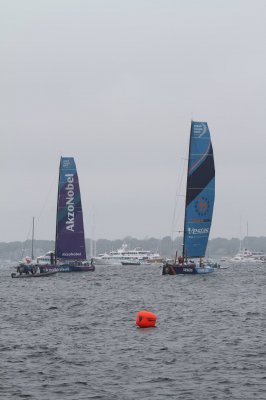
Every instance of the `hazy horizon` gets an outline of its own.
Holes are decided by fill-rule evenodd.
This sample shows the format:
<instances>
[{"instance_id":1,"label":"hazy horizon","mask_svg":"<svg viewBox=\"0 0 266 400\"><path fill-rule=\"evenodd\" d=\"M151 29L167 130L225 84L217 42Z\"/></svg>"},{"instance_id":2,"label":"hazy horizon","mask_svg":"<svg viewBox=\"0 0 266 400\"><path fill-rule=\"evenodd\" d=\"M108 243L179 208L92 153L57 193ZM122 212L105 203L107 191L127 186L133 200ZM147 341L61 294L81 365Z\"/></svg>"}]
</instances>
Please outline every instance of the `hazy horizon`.
<instances>
[{"instance_id":1,"label":"hazy horizon","mask_svg":"<svg viewBox=\"0 0 266 400\"><path fill-rule=\"evenodd\" d=\"M102 237L96 239L92 239L96 241L101 240L106 240L112 242L118 241L122 241L126 239L139 240L139 241L153 239L157 240L161 240L165 238L166 237L170 237L172 236L168 235L160 237L151 236L141 237L134 237L130 235L127 236L114 238L111 239ZM264 238L265 238L266 241L266 235L264 236L259 236L255 235L249 236L243 235L241 240L240 237L232 237L228 238L224 237L211 237L210 240L215 240L219 239L224 240L222 239L229 240L237 240L245 242L248 238L257 238L255 239ZM28 237L23 240L1 241L0 242L1 243L7 243L5 244L16 242L20 242L22 243L27 241L31 242L32 240L31 232L30 231ZM42 239L35 237L34 236L34 241L55 241L55 238L48 239L42 238ZM182 238L182 234L181 236L173 236L175 237L170 239L175 240L179 238ZM85 240L89 240L89 241L93 238L85 236Z\"/></svg>"}]
</instances>

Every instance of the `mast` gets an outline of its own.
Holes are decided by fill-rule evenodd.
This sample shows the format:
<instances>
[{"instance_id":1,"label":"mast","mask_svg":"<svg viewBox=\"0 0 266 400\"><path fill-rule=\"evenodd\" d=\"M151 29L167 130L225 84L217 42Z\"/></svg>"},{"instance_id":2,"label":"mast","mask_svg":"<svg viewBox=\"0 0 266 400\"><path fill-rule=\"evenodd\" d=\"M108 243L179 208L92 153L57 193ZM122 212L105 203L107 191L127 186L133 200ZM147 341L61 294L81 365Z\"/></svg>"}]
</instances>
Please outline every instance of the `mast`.
<instances>
[{"instance_id":1,"label":"mast","mask_svg":"<svg viewBox=\"0 0 266 400\"><path fill-rule=\"evenodd\" d=\"M246 230L247 228L247 235L246 244L246 248L249 249L248 241L249 239L249 233L248 220L246 224L247 224Z\"/></svg>"},{"instance_id":2,"label":"mast","mask_svg":"<svg viewBox=\"0 0 266 400\"><path fill-rule=\"evenodd\" d=\"M95 212L93 212L92 219L92 228L93 226L92 230L93 234L92 236L93 238L93 242L92 251L93 257L96 257L97 253L96 248L97 244L96 246L96 237L95 233L96 229L96 224L95 220L96 222Z\"/></svg>"},{"instance_id":3,"label":"mast","mask_svg":"<svg viewBox=\"0 0 266 400\"><path fill-rule=\"evenodd\" d=\"M90 242L90 258L94 257L93 256L93 240L91 237Z\"/></svg>"},{"instance_id":4,"label":"mast","mask_svg":"<svg viewBox=\"0 0 266 400\"><path fill-rule=\"evenodd\" d=\"M186 220L186 212L187 206L186 208L188 190L189 174L189 166L190 156L191 146L192 128L192 123L193 121L191 119L191 127L190 131L189 148L188 155L187 172L187 181L186 188L185 205L185 213L184 222L183 237L182 252L182 256L184 257L186 256L185 251L185 238L186 230L185 232Z\"/></svg>"},{"instance_id":5,"label":"mast","mask_svg":"<svg viewBox=\"0 0 266 400\"><path fill-rule=\"evenodd\" d=\"M96 258L97 252L97 247L96 249L97 244L96 243L96 238L94 241L94 252L93 253Z\"/></svg>"},{"instance_id":6,"label":"mast","mask_svg":"<svg viewBox=\"0 0 266 400\"><path fill-rule=\"evenodd\" d=\"M58 233L58 221L59 205L59 201L60 185L59 186L60 180L60 174L61 168L62 156L60 160L59 171L58 186L57 203L56 221L56 225L55 242L54 259L54 261L55 265L57 261L56 246L57 239Z\"/></svg>"},{"instance_id":7,"label":"mast","mask_svg":"<svg viewBox=\"0 0 266 400\"><path fill-rule=\"evenodd\" d=\"M32 232L32 246L31 257L33 261L34 258L34 217L33 217Z\"/></svg>"},{"instance_id":8,"label":"mast","mask_svg":"<svg viewBox=\"0 0 266 400\"><path fill-rule=\"evenodd\" d=\"M92 210L91 218L92 224L91 223L92 228L91 231L90 248L90 258L94 258L92 257L96 256L96 250L95 233L95 217L94 210Z\"/></svg>"}]
</instances>

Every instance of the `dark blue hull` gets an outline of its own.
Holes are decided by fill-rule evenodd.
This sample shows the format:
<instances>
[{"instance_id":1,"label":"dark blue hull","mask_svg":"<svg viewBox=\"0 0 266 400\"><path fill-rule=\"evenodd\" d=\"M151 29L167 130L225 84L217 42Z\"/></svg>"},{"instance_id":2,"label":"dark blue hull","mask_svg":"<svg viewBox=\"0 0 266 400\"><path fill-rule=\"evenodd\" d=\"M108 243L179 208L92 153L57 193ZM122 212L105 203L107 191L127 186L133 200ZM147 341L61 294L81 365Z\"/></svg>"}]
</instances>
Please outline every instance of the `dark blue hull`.
<instances>
[{"instance_id":1,"label":"dark blue hull","mask_svg":"<svg viewBox=\"0 0 266 400\"><path fill-rule=\"evenodd\" d=\"M165 275L190 274L188 275L201 274L205 274L209 273L214 272L214 268L209 266L200 267L195 264L182 264L184 265L178 264L177 265L171 264L164 264L162 274Z\"/></svg>"},{"instance_id":2,"label":"dark blue hull","mask_svg":"<svg viewBox=\"0 0 266 400\"><path fill-rule=\"evenodd\" d=\"M36 273L34 274L30 273L26 274L26 273L21 274L19 273L12 273L11 276L13 278L34 278L45 277L53 275L57 273L57 271L49 271L51 272Z\"/></svg>"},{"instance_id":3,"label":"dark blue hull","mask_svg":"<svg viewBox=\"0 0 266 400\"><path fill-rule=\"evenodd\" d=\"M73 272L86 272L95 271L95 267L93 264L85 265L76 265L66 264L63 264L59 265L48 265L40 266L40 268L41 272L45 272L56 271L60 273Z\"/></svg>"}]
</instances>

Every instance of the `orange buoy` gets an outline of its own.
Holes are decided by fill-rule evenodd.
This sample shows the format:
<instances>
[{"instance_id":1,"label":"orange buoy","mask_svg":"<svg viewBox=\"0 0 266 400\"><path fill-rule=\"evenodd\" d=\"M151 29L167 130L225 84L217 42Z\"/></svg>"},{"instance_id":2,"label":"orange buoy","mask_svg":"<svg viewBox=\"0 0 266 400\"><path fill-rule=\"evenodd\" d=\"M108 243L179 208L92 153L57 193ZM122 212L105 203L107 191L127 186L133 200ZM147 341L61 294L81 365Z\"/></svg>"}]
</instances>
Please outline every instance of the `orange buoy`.
<instances>
[{"instance_id":1,"label":"orange buoy","mask_svg":"<svg viewBox=\"0 0 266 400\"><path fill-rule=\"evenodd\" d=\"M138 312L136 319L136 325L141 328L155 327L156 323L157 317L154 313L144 310L142 310Z\"/></svg>"}]
</instances>

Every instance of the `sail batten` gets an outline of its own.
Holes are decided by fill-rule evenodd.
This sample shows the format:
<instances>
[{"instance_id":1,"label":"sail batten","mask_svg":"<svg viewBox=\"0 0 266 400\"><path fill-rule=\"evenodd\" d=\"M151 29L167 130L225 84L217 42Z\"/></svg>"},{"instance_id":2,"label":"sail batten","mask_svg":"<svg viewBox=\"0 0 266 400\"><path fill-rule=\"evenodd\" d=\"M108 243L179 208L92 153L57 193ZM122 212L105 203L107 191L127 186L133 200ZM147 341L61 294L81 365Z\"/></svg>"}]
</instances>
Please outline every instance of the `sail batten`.
<instances>
[{"instance_id":1,"label":"sail batten","mask_svg":"<svg viewBox=\"0 0 266 400\"><path fill-rule=\"evenodd\" d=\"M86 258L85 240L82 208L79 182L75 162L73 157L61 157L59 172L58 194L57 205L56 232L56 243L55 250L56 258L62 259L79 260L85 260Z\"/></svg>"},{"instance_id":2,"label":"sail batten","mask_svg":"<svg viewBox=\"0 0 266 400\"><path fill-rule=\"evenodd\" d=\"M211 226L215 193L215 171L212 145L208 126L206 122L201 122L191 121L189 153L188 163L187 184L185 210L184 233L183 255L190 258L197 257L204 257L206 250Z\"/></svg>"}]
</instances>

